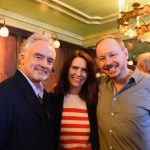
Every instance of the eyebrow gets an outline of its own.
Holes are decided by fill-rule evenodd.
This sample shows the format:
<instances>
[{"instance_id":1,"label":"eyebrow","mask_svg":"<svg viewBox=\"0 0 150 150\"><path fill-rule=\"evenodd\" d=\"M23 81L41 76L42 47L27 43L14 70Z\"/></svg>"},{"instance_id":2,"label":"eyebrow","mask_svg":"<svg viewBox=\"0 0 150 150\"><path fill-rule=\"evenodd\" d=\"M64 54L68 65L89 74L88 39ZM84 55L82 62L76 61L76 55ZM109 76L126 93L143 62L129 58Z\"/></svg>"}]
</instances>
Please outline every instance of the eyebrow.
<instances>
[{"instance_id":1,"label":"eyebrow","mask_svg":"<svg viewBox=\"0 0 150 150\"><path fill-rule=\"evenodd\" d=\"M40 56L45 57L43 54L39 53L35 53L35 56ZM52 61L53 61L55 60L51 57L46 58L49 59Z\"/></svg>"},{"instance_id":2,"label":"eyebrow","mask_svg":"<svg viewBox=\"0 0 150 150\"><path fill-rule=\"evenodd\" d=\"M44 55L40 53L36 53L33 55L44 56Z\"/></svg>"},{"instance_id":3,"label":"eyebrow","mask_svg":"<svg viewBox=\"0 0 150 150\"><path fill-rule=\"evenodd\" d=\"M71 67L84 69L87 69L87 67L82 67L74 65L71 66Z\"/></svg>"}]
</instances>

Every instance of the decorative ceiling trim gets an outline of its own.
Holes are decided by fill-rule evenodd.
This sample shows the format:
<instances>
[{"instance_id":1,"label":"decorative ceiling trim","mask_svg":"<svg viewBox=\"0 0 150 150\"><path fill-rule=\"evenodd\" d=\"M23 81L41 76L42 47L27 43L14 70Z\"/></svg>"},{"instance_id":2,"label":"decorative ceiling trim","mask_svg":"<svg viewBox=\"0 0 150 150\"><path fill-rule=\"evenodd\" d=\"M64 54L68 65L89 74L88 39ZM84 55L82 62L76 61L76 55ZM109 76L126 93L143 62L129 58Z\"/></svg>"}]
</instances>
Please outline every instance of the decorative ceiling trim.
<instances>
[{"instance_id":1,"label":"decorative ceiling trim","mask_svg":"<svg viewBox=\"0 0 150 150\"><path fill-rule=\"evenodd\" d=\"M50 0L52 1L44 0L34 0L40 3L48 6L69 16L78 20L87 24L100 24L98 25L110 22L115 21L118 16L118 13L112 14L104 17L98 16L91 16L71 6L59 0Z\"/></svg>"},{"instance_id":2,"label":"decorative ceiling trim","mask_svg":"<svg viewBox=\"0 0 150 150\"><path fill-rule=\"evenodd\" d=\"M117 29L114 29L101 32L93 34L86 35L84 36L80 36L78 35L59 28L54 27L42 22L43 21L38 21L21 15L4 9L0 9L0 16L1 16L5 18L6 26L8 25L13 27L21 29L32 32L36 32L41 33L44 31L47 33L49 33L56 32L57 34L58 39L71 43L76 44L82 46L86 48L91 46L95 46L98 41L101 37L102 36L109 34L118 34ZM127 37L123 36L125 37L121 37L122 39ZM120 33L119 35L116 36L120 36Z\"/></svg>"},{"instance_id":3,"label":"decorative ceiling trim","mask_svg":"<svg viewBox=\"0 0 150 150\"><path fill-rule=\"evenodd\" d=\"M91 34L83 36L83 39L82 46L86 48L93 46L91 47L95 47L97 42L103 37L101 36L112 35L113 35L122 39L122 40L126 40L130 38L127 36L120 35L117 29L111 29L113 30L109 30L101 32L100 32L93 34Z\"/></svg>"},{"instance_id":4,"label":"decorative ceiling trim","mask_svg":"<svg viewBox=\"0 0 150 150\"><path fill-rule=\"evenodd\" d=\"M23 29L27 31L34 32L38 32L42 33L44 31L48 33L53 33L53 32L57 33L57 38L61 40L69 42L74 44L81 45L82 45L82 40L83 40L82 36L80 36L78 35L59 28L54 27L40 21L35 20L21 15L4 9L0 9L0 15L5 18L6 25L12 26L13 27Z\"/></svg>"}]
</instances>

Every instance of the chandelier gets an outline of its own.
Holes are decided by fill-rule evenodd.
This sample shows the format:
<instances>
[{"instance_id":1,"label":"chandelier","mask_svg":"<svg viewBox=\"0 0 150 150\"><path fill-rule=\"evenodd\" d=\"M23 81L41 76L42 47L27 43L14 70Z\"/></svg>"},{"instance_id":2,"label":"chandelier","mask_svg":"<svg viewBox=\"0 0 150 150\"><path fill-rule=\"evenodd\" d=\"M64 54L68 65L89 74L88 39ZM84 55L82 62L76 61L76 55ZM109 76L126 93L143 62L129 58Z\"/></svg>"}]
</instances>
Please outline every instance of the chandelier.
<instances>
[{"instance_id":1,"label":"chandelier","mask_svg":"<svg viewBox=\"0 0 150 150\"><path fill-rule=\"evenodd\" d=\"M132 10L128 10L128 6L125 10L125 1L123 0L119 0L119 18L117 19L119 31L120 34L126 35L132 38L135 37L139 40L144 42L145 41L150 42L150 23L146 23L143 18L145 18L149 16L150 14L150 4L145 5L141 7L141 5L138 1L134 1L132 5ZM136 21L133 21L134 20Z\"/></svg>"}]
</instances>

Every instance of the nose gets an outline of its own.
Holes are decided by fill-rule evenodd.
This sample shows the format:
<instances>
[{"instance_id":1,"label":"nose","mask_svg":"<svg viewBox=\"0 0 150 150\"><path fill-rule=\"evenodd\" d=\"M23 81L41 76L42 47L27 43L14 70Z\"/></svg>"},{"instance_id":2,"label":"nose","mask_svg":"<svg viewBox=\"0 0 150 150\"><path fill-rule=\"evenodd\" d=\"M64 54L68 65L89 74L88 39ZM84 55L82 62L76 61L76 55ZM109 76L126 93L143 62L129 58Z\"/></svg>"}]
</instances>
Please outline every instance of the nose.
<instances>
[{"instance_id":1,"label":"nose","mask_svg":"<svg viewBox=\"0 0 150 150\"><path fill-rule=\"evenodd\" d=\"M76 74L76 75L81 76L81 69L77 69Z\"/></svg>"},{"instance_id":2,"label":"nose","mask_svg":"<svg viewBox=\"0 0 150 150\"><path fill-rule=\"evenodd\" d=\"M41 66L44 67L48 67L48 62L46 58L43 58L40 63Z\"/></svg>"},{"instance_id":3,"label":"nose","mask_svg":"<svg viewBox=\"0 0 150 150\"><path fill-rule=\"evenodd\" d=\"M111 60L108 56L105 60L105 64L107 65L111 64Z\"/></svg>"}]
</instances>

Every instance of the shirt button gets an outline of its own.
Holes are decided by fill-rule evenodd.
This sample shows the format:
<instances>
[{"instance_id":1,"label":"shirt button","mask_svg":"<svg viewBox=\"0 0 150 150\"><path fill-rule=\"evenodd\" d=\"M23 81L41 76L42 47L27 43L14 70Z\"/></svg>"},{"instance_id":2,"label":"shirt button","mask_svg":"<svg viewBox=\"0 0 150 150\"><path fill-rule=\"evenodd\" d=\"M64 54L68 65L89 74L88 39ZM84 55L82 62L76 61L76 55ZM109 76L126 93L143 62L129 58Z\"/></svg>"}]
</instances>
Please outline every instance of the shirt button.
<instances>
[{"instance_id":1,"label":"shirt button","mask_svg":"<svg viewBox=\"0 0 150 150\"><path fill-rule=\"evenodd\" d=\"M110 128L109 132L112 133L112 130Z\"/></svg>"},{"instance_id":2,"label":"shirt button","mask_svg":"<svg viewBox=\"0 0 150 150\"><path fill-rule=\"evenodd\" d=\"M116 101L116 97L114 97L114 101Z\"/></svg>"},{"instance_id":3,"label":"shirt button","mask_svg":"<svg viewBox=\"0 0 150 150\"><path fill-rule=\"evenodd\" d=\"M113 149L112 145L111 147L110 145L109 149Z\"/></svg>"},{"instance_id":4,"label":"shirt button","mask_svg":"<svg viewBox=\"0 0 150 150\"><path fill-rule=\"evenodd\" d=\"M113 114L115 113L111 112L111 116L115 115Z\"/></svg>"}]
</instances>

